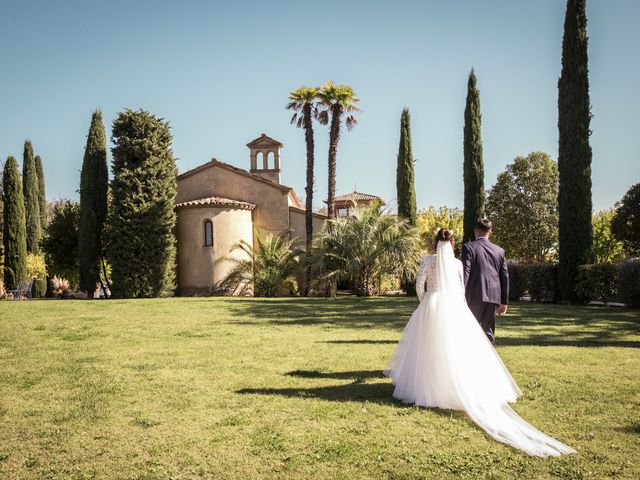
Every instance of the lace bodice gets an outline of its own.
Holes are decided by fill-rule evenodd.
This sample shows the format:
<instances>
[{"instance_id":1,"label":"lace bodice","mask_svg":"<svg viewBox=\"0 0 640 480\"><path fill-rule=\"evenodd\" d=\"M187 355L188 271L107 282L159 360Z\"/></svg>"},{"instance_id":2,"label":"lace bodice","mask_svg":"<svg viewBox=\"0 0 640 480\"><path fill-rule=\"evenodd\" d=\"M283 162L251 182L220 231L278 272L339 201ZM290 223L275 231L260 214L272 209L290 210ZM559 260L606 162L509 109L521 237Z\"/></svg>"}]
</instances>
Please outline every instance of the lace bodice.
<instances>
[{"instance_id":1,"label":"lace bodice","mask_svg":"<svg viewBox=\"0 0 640 480\"><path fill-rule=\"evenodd\" d=\"M437 291L437 266L436 255L430 255L424 257L420 265L416 280L416 290L419 300L421 301L425 292L425 281L426 283L426 292ZM459 280L462 293L464 296L464 290L463 267L461 262L456 259L455 263L457 270Z\"/></svg>"}]
</instances>

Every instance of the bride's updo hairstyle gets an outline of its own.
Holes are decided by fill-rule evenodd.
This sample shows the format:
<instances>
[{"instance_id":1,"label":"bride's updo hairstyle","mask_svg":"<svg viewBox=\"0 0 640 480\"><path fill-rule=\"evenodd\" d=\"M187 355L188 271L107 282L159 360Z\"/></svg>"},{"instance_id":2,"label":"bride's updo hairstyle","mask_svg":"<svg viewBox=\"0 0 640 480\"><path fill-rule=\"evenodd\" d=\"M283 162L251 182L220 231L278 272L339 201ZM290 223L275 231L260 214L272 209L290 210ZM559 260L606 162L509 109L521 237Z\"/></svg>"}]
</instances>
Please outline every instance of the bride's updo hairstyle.
<instances>
[{"instance_id":1,"label":"bride's updo hairstyle","mask_svg":"<svg viewBox=\"0 0 640 480\"><path fill-rule=\"evenodd\" d=\"M436 237L436 242L444 241L445 242L449 242L453 245L451 246L453 247L455 243L453 233L452 231L445 228L442 228L438 230Z\"/></svg>"}]
</instances>

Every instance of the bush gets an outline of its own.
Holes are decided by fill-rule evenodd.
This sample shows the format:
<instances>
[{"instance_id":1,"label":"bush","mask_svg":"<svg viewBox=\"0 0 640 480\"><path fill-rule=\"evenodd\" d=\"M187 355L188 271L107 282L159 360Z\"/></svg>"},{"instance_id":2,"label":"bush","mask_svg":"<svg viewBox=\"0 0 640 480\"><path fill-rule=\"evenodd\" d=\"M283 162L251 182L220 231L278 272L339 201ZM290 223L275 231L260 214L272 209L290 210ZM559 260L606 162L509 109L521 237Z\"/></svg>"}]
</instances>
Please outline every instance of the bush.
<instances>
[{"instance_id":1,"label":"bush","mask_svg":"<svg viewBox=\"0 0 640 480\"><path fill-rule=\"evenodd\" d=\"M70 289L70 284L69 280L54 275L51 281L51 292L54 297L61 297Z\"/></svg>"},{"instance_id":2,"label":"bush","mask_svg":"<svg viewBox=\"0 0 640 480\"><path fill-rule=\"evenodd\" d=\"M529 280L531 269L531 265L523 264L516 262L508 262L509 280L509 301L517 301L527 293L529 289Z\"/></svg>"},{"instance_id":3,"label":"bush","mask_svg":"<svg viewBox=\"0 0 640 480\"><path fill-rule=\"evenodd\" d=\"M616 295L617 291L617 278L618 274L616 265L608 263L603 264L583 265L579 266L575 289L577 297L582 301L587 302L595 300L606 302Z\"/></svg>"},{"instance_id":4,"label":"bush","mask_svg":"<svg viewBox=\"0 0 640 480\"><path fill-rule=\"evenodd\" d=\"M43 298L45 295L47 287L46 279L38 278L39 279L34 279L32 285L31 290L31 294L32 298Z\"/></svg>"},{"instance_id":5,"label":"bush","mask_svg":"<svg viewBox=\"0 0 640 480\"><path fill-rule=\"evenodd\" d=\"M558 265L550 263L538 263L527 267L530 268L529 281L529 293L533 301L540 302L556 302L561 298L560 294L558 278Z\"/></svg>"},{"instance_id":6,"label":"bush","mask_svg":"<svg viewBox=\"0 0 640 480\"><path fill-rule=\"evenodd\" d=\"M619 295L624 303L630 307L640 307L640 258L632 258L622 263L618 268L618 289Z\"/></svg>"},{"instance_id":7,"label":"bush","mask_svg":"<svg viewBox=\"0 0 640 480\"><path fill-rule=\"evenodd\" d=\"M27 278L31 279L46 278L46 271L45 260L44 255L31 253L27 253Z\"/></svg>"},{"instance_id":8,"label":"bush","mask_svg":"<svg viewBox=\"0 0 640 480\"><path fill-rule=\"evenodd\" d=\"M46 268L44 254L27 253L27 278L33 280L31 288L31 294L32 298L43 298L46 292Z\"/></svg>"},{"instance_id":9,"label":"bush","mask_svg":"<svg viewBox=\"0 0 640 480\"><path fill-rule=\"evenodd\" d=\"M47 228L45 236L42 241L42 246L45 253L46 262L50 275L55 275L69 279L74 286L78 284L78 234L79 206L77 202L62 199L55 202L51 219Z\"/></svg>"}]
</instances>

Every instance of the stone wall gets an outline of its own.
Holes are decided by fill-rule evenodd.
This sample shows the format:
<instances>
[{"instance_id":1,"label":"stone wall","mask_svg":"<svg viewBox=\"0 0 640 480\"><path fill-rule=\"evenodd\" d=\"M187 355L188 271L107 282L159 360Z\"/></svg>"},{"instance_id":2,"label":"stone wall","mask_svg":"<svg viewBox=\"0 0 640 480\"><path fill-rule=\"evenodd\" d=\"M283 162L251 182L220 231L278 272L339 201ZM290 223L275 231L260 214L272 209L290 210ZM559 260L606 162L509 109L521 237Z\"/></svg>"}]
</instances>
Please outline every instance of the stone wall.
<instances>
[{"instance_id":1,"label":"stone wall","mask_svg":"<svg viewBox=\"0 0 640 480\"><path fill-rule=\"evenodd\" d=\"M227 275L231 267L230 262L222 262L216 263L220 258L231 255L238 256L244 254L240 251L231 252L233 245L243 239L253 246L252 212L249 210L210 206L178 208L177 236L178 244L178 282L180 295L210 294L215 292L215 288ZM204 247L204 225L206 220L211 220L213 225L213 246Z\"/></svg>"}]
</instances>

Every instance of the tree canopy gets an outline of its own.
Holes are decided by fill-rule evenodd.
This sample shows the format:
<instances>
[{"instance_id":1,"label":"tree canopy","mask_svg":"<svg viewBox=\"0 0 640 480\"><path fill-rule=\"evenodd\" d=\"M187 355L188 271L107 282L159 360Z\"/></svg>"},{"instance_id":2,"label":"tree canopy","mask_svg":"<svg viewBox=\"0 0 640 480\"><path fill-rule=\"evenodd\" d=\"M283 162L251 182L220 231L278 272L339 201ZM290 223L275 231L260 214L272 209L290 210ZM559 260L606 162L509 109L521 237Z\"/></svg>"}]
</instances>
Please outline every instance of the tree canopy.
<instances>
[{"instance_id":1,"label":"tree canopy","mask_svg":"<svg viewBox=\"0 0 640 480\"><path fill-rule=\"evenodd\" d=\"M629 188L621 200L616 203L616 210L611 223L611 229L616 238L623 242L625 249L629 255L637 256L640 255L640 182Z\"/></svg>"},{"instance_id":2,"label":"tree canopy","mask_svg":"<svg viewBox=\"0 0 640 480\"><path fill-rule=\"evenodd\" d=\"M516 157L513 163L507 166L505 171L499 174L496 183L488 193L486 215L493 222L494 240L504 248L509 258L543 260L557 247L558 233L558 210L557 206L558 184L558 172L557 165L548 154L541 152L533 152L524 157Z\"/></svg>"}]
</instances>

